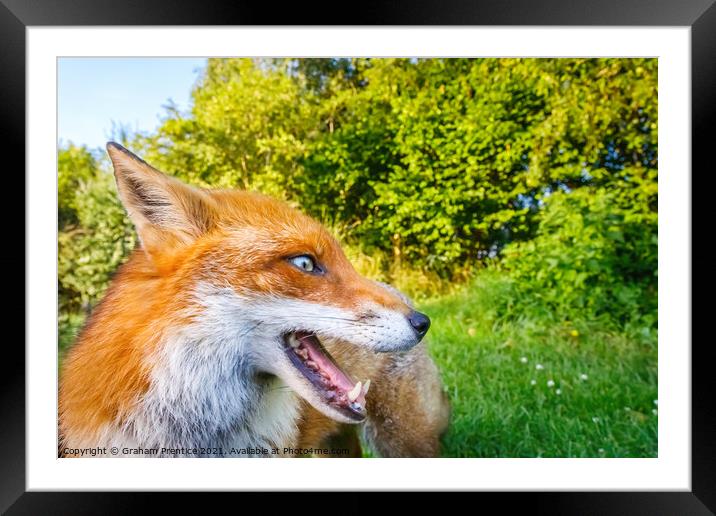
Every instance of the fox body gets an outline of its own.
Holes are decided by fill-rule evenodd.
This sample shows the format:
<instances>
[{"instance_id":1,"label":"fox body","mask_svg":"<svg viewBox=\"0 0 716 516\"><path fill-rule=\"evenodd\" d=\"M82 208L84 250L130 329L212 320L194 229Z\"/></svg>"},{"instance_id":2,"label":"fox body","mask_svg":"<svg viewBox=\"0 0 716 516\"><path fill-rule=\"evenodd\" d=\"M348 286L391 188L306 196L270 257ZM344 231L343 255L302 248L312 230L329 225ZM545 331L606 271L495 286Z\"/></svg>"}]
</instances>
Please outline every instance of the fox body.
<instances>
[{"instance_id":1,"label":"fox body","mask_svg":"<svg viewBox=\"0 0 716 516\"><path fill-rule=\"evenodd\" d=\"M438 453L438 437L447 425L448 407L436 369L420 341L429 327L429 319L413 309L408 300L396 290L358 275L335 240L319 223L284 203L252 192L193 188L161 173L116 143L106 147L113 163L120 197L139 234L141 245L122 266L66 358L60 380L59 405L60 454L71 456L80 448L101 446L166 450L166 456L192 448L191 455L227 455L232 449L317 447L341 442L357 454L356 429L360 428L379 454L386 456L430 456Z\"/></svg>"}]
</instances>

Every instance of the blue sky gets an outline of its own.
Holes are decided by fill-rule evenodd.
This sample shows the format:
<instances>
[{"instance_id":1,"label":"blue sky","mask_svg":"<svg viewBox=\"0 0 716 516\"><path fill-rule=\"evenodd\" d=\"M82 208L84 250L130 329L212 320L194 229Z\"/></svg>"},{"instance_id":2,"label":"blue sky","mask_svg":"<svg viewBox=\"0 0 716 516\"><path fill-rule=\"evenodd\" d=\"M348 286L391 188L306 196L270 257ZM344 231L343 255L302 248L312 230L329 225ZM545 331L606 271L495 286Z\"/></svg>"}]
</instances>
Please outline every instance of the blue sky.
<instances>
[{"instance_id":1,"label":"blue sky","mask_svg":"<svg viewBox=\"0 0 716 516\"><path fill-rule=\"evenodd\" d=\"M127 126L133 131L151 131L155 129L163 112L162 106L171 98L183 111L188 108L192 88L206 62L205 58L60 58L58 65L58 138L63 142L71 141L76 144L85 144L91 147L103 147L110 136L113 121Z\"/></svg>"}]
</instances>

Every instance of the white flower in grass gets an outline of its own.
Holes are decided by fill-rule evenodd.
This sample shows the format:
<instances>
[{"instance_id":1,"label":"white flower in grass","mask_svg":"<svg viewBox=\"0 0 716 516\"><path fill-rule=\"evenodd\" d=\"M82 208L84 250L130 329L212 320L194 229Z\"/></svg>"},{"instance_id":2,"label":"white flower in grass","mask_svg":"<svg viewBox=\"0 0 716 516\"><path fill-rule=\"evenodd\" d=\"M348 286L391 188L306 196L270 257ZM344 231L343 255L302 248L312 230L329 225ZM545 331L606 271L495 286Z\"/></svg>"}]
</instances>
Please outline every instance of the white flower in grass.
<instances>
[{"instance_id":1,"label":"white flower in grass","mask_svg":"<svg viewBox=\"0 0 716 516\"><path fill-rule=\"evenodd\" d=\"M532 379L530 383L533 386L535 386L537 383L538 382L534 379Z\"/></svg>"},{"instance_id":2,"label":"white flower in grass","mask_svg":"<svg viewBox=\"0 0 716 516\"><path fill-rule=\"evenodd\" d=\"M653 400L654 405L658 406L658 400L654 399L656 400Z\"/></svg>"},{"instance_id":3,"label":"white flower in grass","mask_svg":"<svg viewBox=\"0 0 716 516\"><path fill-rule=\"evenodd\" d=\"M580 374L580 380L585 381L589 380L588 379L588 376L585 374Z\"/></svg>"},{"instance_id":4,"label":"white flower in grass","mask_svg":"<svg viewBox=\"0 0 716 516\"><path fill-rule=\"evenodd\" d=\"M658 415L658 410L656 409L652 409L652 412L655 416Z\"/></svg>"},{"instance_id":5,"label":"white flower in grass","mask_svg":"<svg viewBox=\"0 0 716 516\"><path fill-rule=\"evenodd\" d=\"M603 454L605 453L605 450L603 448L599 448L598 451L598 453Z\"/></svg>"},{"instance_id":6,"label":"white flower in grass","mask_svg":"<svg viewBox=\"0 0 716 516\"><path fill-rule=\"evenodd\" d=\"M562 392L561 389L557 388L559 389L556 389L555 394L557 395L561 395Z\"/></svg>"},{"instance_id":7,"label":"white flower in grass","mask_svg":"<svg viewBox=\"0 0 716 516\"><path fill-rule=\"evenodd\" d=\"M547 382L547 386L550 388L554 387L555 383L553 380L548 380Z\"/></svg>"},{"instance_id":8,"label":"white flower in grass","mask_svg":"<svg viewBox=\"0 0 716 516\"><path fill-rule=\"evenodd\" d=\"M592 420L595 424L600 422L600 418L598 417L592 417Z\"/></svg>"},{"instance_id":9,"label":"white flower in grass","mask_svg":"<svg viewBox=\"0 0 716 516\"><path fill-rule=\"evenodd\" d=\"M527 357L524 356L520 358L520 362L524 364L526 364L528 361Z\"/></svg>"},{"instance_id":10,"label":"white flower in grass","mask_svg":"<svg viewBox=\"0 0 716 516\"><path fill-rule=\"evenodd\" d=\"M537 365L536 363L536 367L535 365L536 370L543 370L544 368L544 366L543 365L538 363Z\"/></svg>"}]
</instances>

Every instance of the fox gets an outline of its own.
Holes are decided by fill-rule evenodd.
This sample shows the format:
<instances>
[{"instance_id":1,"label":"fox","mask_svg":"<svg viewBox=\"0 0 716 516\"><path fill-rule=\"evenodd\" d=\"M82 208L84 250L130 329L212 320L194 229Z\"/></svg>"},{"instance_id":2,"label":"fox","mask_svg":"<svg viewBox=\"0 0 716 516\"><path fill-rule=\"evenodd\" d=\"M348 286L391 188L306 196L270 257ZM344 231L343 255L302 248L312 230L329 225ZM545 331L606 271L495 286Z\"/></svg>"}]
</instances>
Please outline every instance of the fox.
<instances>
[{"instance_id":1,"label":"fox","mask_svg":"<svg viewBox=\"0 0 716 516\"><path fill-rule=\"evenodd\" d=\"M81 457L83 449L102 447L118 451L113 456L137 455L166 457L301 456L304 450L329 450L321 456L362 457L361 436L374 454L384 457L436 457L449 422L450 404L438 370L423 341L432 322L401 291L358 274L335 238L322 224L286 202L247 190L199 188L161 172L115 141L105 146L113 168L119 198L136 230L139 242L125 263L121 265L63 361L58 391L58 456Z\"/></svg>"}]
</instances>

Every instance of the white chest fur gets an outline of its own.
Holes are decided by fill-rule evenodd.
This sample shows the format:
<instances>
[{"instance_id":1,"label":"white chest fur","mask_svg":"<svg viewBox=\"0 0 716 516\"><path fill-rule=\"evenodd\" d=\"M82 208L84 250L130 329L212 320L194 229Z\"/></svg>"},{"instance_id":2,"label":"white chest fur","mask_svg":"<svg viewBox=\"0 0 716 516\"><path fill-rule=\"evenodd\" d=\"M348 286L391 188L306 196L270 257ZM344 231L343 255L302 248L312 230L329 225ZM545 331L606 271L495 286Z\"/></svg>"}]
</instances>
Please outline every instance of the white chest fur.
<instances>
[{"instance_id":1,"label":"white chest fur","mask_svg":"<svg viewBox=\"0 0 716 516\"><path fill-rule=\"evenodd\" d=\"M242 340L228 335L226 339L217 340L215 335L204 335L195 328L189 328L164 342L153 360L150 387L123 426L122 433L132 442L142 447L176 448L189 447L207 448L207 456L225 455L232 456L231 449L266 448L296 446L297 426L301 404L296 394L275 377L258 375L251 367L250 355L242 347Z\"/></svg>"}]
</instances>

